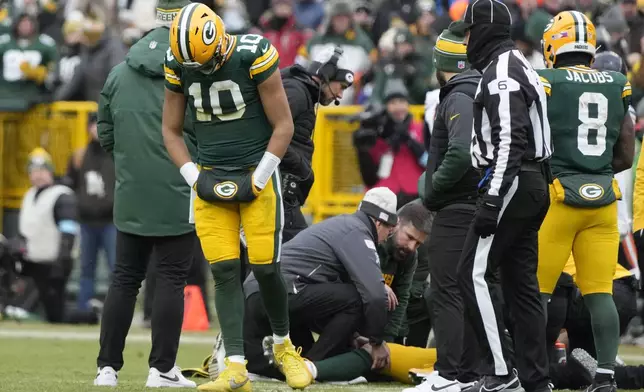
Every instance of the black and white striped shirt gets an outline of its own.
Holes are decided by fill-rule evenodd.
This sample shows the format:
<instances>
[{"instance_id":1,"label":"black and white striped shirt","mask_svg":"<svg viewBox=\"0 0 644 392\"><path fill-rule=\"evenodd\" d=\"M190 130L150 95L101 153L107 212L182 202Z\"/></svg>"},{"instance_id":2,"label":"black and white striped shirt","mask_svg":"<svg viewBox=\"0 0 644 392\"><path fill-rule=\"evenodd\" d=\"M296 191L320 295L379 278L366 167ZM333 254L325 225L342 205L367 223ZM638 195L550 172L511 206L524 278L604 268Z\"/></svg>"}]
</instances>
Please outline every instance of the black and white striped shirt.
<instances>
[{"instance_id":1,"label":"black and white striped shirt","mask_svg":"<svg viewBox=\"0 0 644 392\"><path fill-rule=\"evenodd\" d=\"M522 54L517 49L505 51L484 69L482 78L476 93L474 104L474 117L471 150L472 164L475 168L486 169L489 181L487 195L492 196L504 196L520 170L522 161L532 160L541 161L550 157L552 150L550 128L547 117L547 98L538 75Z\"/></svg>"}]
</instances>

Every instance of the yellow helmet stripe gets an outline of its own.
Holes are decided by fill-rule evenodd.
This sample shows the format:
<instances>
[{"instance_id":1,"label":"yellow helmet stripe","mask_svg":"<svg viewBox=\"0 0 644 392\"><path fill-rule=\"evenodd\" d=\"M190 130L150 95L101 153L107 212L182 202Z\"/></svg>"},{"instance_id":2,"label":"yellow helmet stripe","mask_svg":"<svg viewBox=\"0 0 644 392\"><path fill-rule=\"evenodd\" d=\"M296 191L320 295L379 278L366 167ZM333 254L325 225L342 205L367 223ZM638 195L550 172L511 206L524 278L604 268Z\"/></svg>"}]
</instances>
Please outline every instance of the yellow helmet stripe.
<instances>
[{"instance_id":1,"label":"yellow helmet stripe","mask_svg":"<svg viewBox=\"0 0 644 392\"><path fill-rule=\"evenodd\" d=\"M587 42L586 31L587 27L586 22L584 15L577 11L570 11L575 21L576 37L578 41L583 43Z\"/></svg>"},{"instance_id":2,"label":"yellow helmet stripe","mask_svg":"<svg viewBox=\"0 0 644 392\"><path fill-rule=\"evenodd\" d=\"M192 55L189 43L190 23L193 14L195 10L201 3L192 3L184 8L180 16L179 14L180 19L179 23L177 36L178 42L178 47L181 54L185 62L192 62Z\"/></svg>"}]
</instances>

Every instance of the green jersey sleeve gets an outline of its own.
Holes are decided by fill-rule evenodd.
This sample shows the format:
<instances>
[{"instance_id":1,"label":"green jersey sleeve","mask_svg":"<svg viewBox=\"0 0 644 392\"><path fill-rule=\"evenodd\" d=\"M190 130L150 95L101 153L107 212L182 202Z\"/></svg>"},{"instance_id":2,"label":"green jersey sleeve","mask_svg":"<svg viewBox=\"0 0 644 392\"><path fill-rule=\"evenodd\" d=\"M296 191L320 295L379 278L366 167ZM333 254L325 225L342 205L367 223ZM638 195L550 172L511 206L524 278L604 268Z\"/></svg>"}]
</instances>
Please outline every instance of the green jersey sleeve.
<instances>
[{"instance_id":1,"label":"green jersey sleeve","mask_svg":"<svg viewBox=\"0 0 644 392\"><path fill-rule=\"evenodd\" d=\"M171 50L169 47L166 53L166 56L164 65L165 83L166 88L176 93L184 93L181 78L181 69L178 63L172 54Z\"/></svg>"},{"instance_id":2,"label":"green jersey sleeve","mask_svg":"<svg viewBox=\"0 0 644 392\"><path fill-rule=\"evenodd\" d=\"M39 37L39 41L42 47L41 51L42 55L42 65L52 69L58 58L58 52L55 40L50 36L42 33Z\"/></svg>"},{"instance_id":3,"label":"green jersey sleeve","mask_svg":"<svg viewBox=\"0 0 644 392\"><path fill-rule=\"evenodd\" d=\"M631 104L631 99L632 91L630 82L626 79L622 92L622 99L626 114L627 113L629 112L629 108Z\"/></svg>"},{"instance_id":4,"label":"green jersey sleeve","mask_svg":"<svg viewBox=\"0 0 644 392\"><path fill-rule=\"evenodd\" d=\"M248 34L239 37L239 41L236 47L236 51L246 51L250 52L246 56L249 66L250 77L256 84L260 84L270 77L279 68L279 54L275 47L265 38L259 35Z\"/></svg>"}]
</instances>

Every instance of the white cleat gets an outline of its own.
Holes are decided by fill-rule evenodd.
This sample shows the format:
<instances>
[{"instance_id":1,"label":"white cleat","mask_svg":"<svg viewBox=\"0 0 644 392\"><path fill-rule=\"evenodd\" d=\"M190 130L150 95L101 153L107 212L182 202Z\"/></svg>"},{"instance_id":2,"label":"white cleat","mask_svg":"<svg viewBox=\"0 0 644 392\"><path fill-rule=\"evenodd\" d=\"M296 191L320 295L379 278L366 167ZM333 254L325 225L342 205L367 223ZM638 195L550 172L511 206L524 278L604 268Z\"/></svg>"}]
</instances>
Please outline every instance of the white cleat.
<instances>
[{"instance_id":1,"label":"white cleat","mask_svg":"<svg viewBox=\"0 0 644 392\"><path fill-rule=\"evenodd\" d=\"M209 362L208 370L211 381L215 381L218 377L220 373L224 371L226 367L225 362L226 352L223 343L223 338L220 332L216 336L210 363Z\"/></svg>"},{"instance_id":2,"label":"white cleat","mask_svg":"<svg viewBox=\"0 0 644 392\"><path fill-rule=\"evenodd\" d=\"M150 368L148 378L146 383L146 387L151 388L196 388L197 384L193 381L187 379L182 375L179 367L175 366L170 371L163 373L155 368Z\"/></svg>"},{"instance_id":3,"label":"white cleat","mask_svg":"<svg viewBox=\"0 0 644 392\"><path fill-rule=\"evenodd\" d=\"M93 385L95 386L116 387L118 383L118 376L116 371L112 367L106 366L97 370L97 374L94 380Z\"/></svg>"},{"instance_id":4,"label":"white cleat","mask_svg":"<svg viewBox=\"0 0 644 392\"><path fill-rule=\"evenodd\" d=\"M413 388L408 388L403 390L403 392L461 392L461 387L459 381L451 381L444 378L439 375L438 371L434 371L426 377L422 383L418 385Z\"/></svg>"}]
</instances>

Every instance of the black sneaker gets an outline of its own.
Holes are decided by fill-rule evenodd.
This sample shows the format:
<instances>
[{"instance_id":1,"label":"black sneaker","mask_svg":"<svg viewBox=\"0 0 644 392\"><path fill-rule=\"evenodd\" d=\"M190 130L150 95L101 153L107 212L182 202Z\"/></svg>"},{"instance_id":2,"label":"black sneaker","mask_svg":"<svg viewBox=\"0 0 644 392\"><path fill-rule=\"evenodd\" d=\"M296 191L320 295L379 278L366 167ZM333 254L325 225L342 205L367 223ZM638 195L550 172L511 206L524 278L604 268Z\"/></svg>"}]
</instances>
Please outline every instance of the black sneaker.
<instances>
[{"instance_id":1,"label":"black sneaker","mask_svg":"<svg viewBox=\"0 0 644 392\"><path fill-rule=\"evenodd\" d=\"M504 391L513 392L525 392L518 378L518 373L516 369L513 369L511 374L506 376L484 376L474 387L478 387L477 391L482 392L500 392Z\"/></svg>"},{"instance_id":2,"label":"black sneaker","mask_svg":"<svg viewBox=\"0 0 644 392\"><path fill-rule=\"evenodd\" d=\"M586 388L585 392L615 392L617 391L617 387L615 382L613 378L609 380L601 382L594 381L592 385L587 388Z\"/></svg>"}]
</instances>

